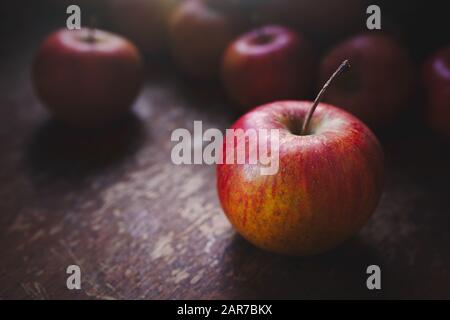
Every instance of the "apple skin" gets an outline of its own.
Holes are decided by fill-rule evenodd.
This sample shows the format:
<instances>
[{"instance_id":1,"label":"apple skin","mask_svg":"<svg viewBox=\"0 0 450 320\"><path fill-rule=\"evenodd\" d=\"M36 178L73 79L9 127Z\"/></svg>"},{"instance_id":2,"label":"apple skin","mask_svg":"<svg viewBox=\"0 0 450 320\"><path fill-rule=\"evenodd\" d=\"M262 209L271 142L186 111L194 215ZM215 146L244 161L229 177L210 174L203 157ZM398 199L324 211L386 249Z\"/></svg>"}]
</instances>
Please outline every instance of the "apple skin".
<instances>
[{"instance_id":1,"label":"apple skin","mask_svg":"<svg viewBox=\"0 0 450 320\"><path fill-rule=\"evenodd\" d=\"M428 58L424 64L422 70L422 74L423 84L425 88L426 100L426 117L429 124L434 131L450 139L450 45L441 49L433 55Z\"/></svg>"},{"instance_id":2,"label":"apple skin","mask_svg":"<svg viewBox=\"0 0 450 320\"><path fill-rule=\"evenodd\" d=\"M314 68L314 56L311 48L304 37L287 28L273 25L259 28L242 35L230 44L224 54L222 65L222 80L228 94L232 100L243 108L247 108L278 100L305 98L310 92Z\"/></svg>"},{"instance_id":3,"label":"apple skin","mask_svg":"<svg viewBox=\"0 0 450 320\"><path fill-rule=\"evenodd\" d=\"M322 60L319 69L319 80L318 84L322 85L334 71L335 67L343 60L348 59L352 67L350 71L344 75L336 85L329 88L324 99L327 102L345 109L353 114L371 126L378 127L387 125L393 121L409 103L413 94L415 85L415 73L412 61L405 49L389 36L377 33L357 35L339 44L330 51Z\"/></svg>"},{"instance_id":4,"label":"apple skin","mask_svg":"<svg viewBox=\"0 0 450 320\"><path fill-rule=\"evenodd\" d=\"M139 48L143 53L153 55L163 54L168 51L168 21L171 14L182 0L115 0L107 5L108 17L110 21L112 31L119 33L132 40Z\"/></svg>"},{"instance_id":5,"label":"apple skin","mask_svg":"<svg viewBox=\"0 0 450 320\"><path fill-rule=\"evenodd\" d=\"M169 32L172 54L179 67L188 75L194 78L203 79L209 79L218 77L222 55L229 42L236 36L238 31L243 24L238 16L231 15L227 15L225 11L221 11L203 1L197 0L186 0L175 10L170 19L169 24Z\"/></svg>"},{"instance_id":6,"label":"apple skin","mask_svg":"<svg viewBox=\"0 0 450 320\"><path fill-rule=\"evenodd\" d=\"M95 29L93 35L88 29L74 30L61 29L48 36L41 45L34 59L32 75L37 94L51 113L58 119L70 125L85 127L93 127L103 125L114 120L129 110L140 89L142 81L142 63L139 51L131 42L117 35ZM94 36L93 40L89 40L89 34Z\"/></svg>"},{"instance_id":7,"label":"apple skin","mask_svg":"<svg viewBox=\"0 0 450 320\"><path fill-rule=\"evenodd\" d=\"M223 209L230 222L243 237L258 247L273 252L290 255L311 255L325 252L336 246L356 233L366 222L374 211L379 201L382 191L384 173L383 152L376 137L361 121L343 110L321 102L313 115L309 130L311 134L302 136L295 134L302 123L312 103L307 101L284 101L271 103L256 108L241 117L231 128L236 129L279 129L279 171L275 175L269 176L260 175L260 165L217 164L217 186L219 198Z\"/></svg>"}]
</instances>

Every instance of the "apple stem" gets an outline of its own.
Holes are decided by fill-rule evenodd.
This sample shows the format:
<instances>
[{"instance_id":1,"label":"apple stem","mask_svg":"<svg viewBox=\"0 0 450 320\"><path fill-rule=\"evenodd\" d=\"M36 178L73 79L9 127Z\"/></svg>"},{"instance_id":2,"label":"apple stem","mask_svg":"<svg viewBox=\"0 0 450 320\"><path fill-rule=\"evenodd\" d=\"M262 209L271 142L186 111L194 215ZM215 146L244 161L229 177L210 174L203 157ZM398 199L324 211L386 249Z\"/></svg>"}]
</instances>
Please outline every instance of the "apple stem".
<instances>
[{"instance_id":1,"label":"apple stem","mask_svg":"<svg viewBox=\"0 0 450 320\"><path fill-rule=\"evenodd\" d=\"M94 43L95 41L96 26L97 24L96 18L95 16L91 16L90 19L90 24L87 28L87 38L88 42Z\"/></svg>"},{"instance_id":2,"label":"apple stem","mask_svg":"<svg viewBox=\"0 0 450 320\"><path fill-rule=\"evenodd\" d=\"M319 93L316 97L311 107L308 112L307 116L304 121L302 126L301 135L305 135L308 129L312 116L316 109L317 105L321 102L322 98L328 87L333 81L333 80L343 72L349 69L350 65L348 60L344 60L341 64L327 81L322 88Z\"/></svg>"},{"instance_id":3,"label":"apple stem","mask_svg":"<svg viewBox=\"0 0 450 320\"><path fill-rule=\"evenodd\" d=\"M87 30L87 41L90 43L94 43L95 41L95 29L90 27L88 27Z\"/></svg>"}]
</instances>

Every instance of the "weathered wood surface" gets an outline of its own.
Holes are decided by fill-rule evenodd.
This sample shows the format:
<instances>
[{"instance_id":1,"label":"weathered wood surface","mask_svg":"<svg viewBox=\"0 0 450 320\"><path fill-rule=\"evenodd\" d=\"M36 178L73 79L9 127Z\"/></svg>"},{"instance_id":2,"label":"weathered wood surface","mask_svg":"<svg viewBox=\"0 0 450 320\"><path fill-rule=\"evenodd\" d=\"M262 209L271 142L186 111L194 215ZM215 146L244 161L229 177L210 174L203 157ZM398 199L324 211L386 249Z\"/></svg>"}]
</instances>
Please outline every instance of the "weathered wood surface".
<instances>
[{"instance_id":1,"label":"weathered wood surface","mask_svg":"<svg viewBox=\"0 0 450 320\"><path fill-rule=\"evenodd\" d=\"M49 28L36 29L33 35L27 29L16 35L2 51L0 68L0 298L63 299L96 298L103 299L246 298L450 298L450 187L450 157L449 144L434 137L422 127L416 117L405 118L394 128L380 135L386 150L388 172L385 193L373 218L357 236L336 250L323 256L308 258L288 258L263 252L250 245L235 233L221 211L215 191L215 168L211 166L174 166L170 160L172 130L181 127L192 129L194 120L203 120L205 127L226 128L236 116L214 86L187 86L188 82L167 66L149 66L146 84L135 106L135 113L115 128L105 132L86 134L69 131L54 124L34 96L29 78L29 66L32 50ZM382 268L382 290L374 293L366 289L366 266L377 263ZM82 290L69 291L66 287L66 266L77 263L82 269Z\"/></svg>"}]
</instances>

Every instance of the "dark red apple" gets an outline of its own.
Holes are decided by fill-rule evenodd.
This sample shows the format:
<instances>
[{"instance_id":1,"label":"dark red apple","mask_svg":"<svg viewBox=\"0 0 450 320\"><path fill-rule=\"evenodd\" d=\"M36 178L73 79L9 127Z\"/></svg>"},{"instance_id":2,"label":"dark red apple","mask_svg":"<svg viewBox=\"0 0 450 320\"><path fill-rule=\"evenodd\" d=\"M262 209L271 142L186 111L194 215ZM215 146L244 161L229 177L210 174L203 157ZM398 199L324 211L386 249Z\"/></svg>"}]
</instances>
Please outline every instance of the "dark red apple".
<instances>
[{"instance_id":1,"label":"dark red apple","mask_svg":"<svg viewBox=\"0 0 450 320\"><path fill-rule=\"evenodd\" d=\"M276 152L279 156L279 169L272 175L261 175L261 168L265 167L257 154L258 164L217 164L217 185L219 198L223 209L231 223L242 236L258 247L278 253L293 255L310 255L324 252L336 246L356 233L367 221L376 208L382 192L384 170L382 150L377 139L364 123L345 111L328 104L318 103L318 98L314 104L317 108L312 107L313 103L308 101L278 101L258 107L242 116L231 128L245 130L278 130L279 137L270 134L268 140L260 142L258 134L258 143L267 143L269 153ZM236 145L229 147L225 138L223 151L227 153L229 148L237 155ZM278 142L279 148L273 149Z\"/></svg>"},{"instance_id":2,"label":"dark red apple","mask_svg":"<svg viewBox=\"0 0 450 320\"><path fill-rule=\"evenodd\" d=\"M422 72L423 84L425 88L427 101L426 110L426 115L429 125L437 132L445 136L450 138L450 46L443 48L427 59L423 67Z\"/></svg>"},{"instance_id":3,"label":"dark red apple","mask_svg":"<svg viewBox=\"0 0 450 320\"><path fill-rule=\"evenodd\" d=\"M66 123L78 126L93 126L102 125L114 120L129 110L140 89L142 78L142 67L140 54L136 47L129 41L114 34L98 30L83 29L70 31L66 29L62 29L48 36L41 45L35 57L33 68L33 79L37 93L45 105L56 118Z\"/></svg>"},{"instance_id":4,"label":"dark red apple","mask_svg":"<svg viewBox=\"0 0 450 320\"><path fill-rule=\"evenodd\" d=\"M328 78L338 63L346 58L352 62L352 70L343 76L342 80L333 87L328 90L325 101L349 111L371 126L382 126L391 122L409 103L414 90L414 67L408 52L396 41L387 35L366 33L355 36L337 45L324 57L320 65L319 76L320 84Z\"/></svg>"},{"instance_id":5,"label":"dark red apple","mask_svg":"<svg viewBox=\"0 0 450 320\"><path fill-rule=\"evenodd\" d=\"M112 31L122 34L133 41L139 47L141 51L147 54L159 54L168 51L168 21L169 17L181 0L113 0L108 5L108 12Z\"/></svg>"},{"instance_id":6,"label":"dark red apple","mask_svg":"<svg viewBox=\"0 0 450 320\"><path fill-rule=\"evenodd\" d=\"M265 0L260 2L260 4L256 9L253 18L256 23L274 23L283 24L300 31L308 36L312 36L319 41L327 41L336 37L345 35L352 31L356 30L359 25L364 26L365 8L361 0L341 0L337 1L323 0Z\"/></svg>"},{"instance_id":7,"label":"dark red apple","mask_svg":"<svg viewBox=\"0 0 450 320\"><path fill-rule=\"evenodd\" d=\"M219 73L222 54L228 44L237 34L242 25L240 17L228 14L226 11L221 11L204 1L198 0L187 0L178 7L170 18L169 31L172 53L173 57L184 72L192 77L206 79L216 77Z\"/></svg>"},{"instance_id":8,"label":"dark red apple","mask_svg":"<svg viewBox=\"0 0 450 320\"><path fill-rule=\"evenodd\" d=\"M309 92L314 78L313 74L314 68L314 58L311 47L302 36L287 28L279 26L266 26L244 34L231 43L225 52L222 64L222 80L231 99L244 108L252 107L276 100L287 99L304 98Z\"/></svg>"}]
</instances>

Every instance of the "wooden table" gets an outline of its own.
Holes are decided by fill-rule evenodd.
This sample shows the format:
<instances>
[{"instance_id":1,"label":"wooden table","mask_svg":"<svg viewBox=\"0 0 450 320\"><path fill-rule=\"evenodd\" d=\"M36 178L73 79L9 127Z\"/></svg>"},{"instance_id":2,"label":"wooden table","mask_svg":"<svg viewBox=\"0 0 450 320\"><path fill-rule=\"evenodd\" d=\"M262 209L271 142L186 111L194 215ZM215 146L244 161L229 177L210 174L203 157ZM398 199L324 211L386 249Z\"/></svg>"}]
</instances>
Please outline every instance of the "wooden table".
<instances>
[{"instance_id":1,"label":"wooden table","mask_svg":"<svg viewBox=\"0 0 450 320\"><path fill-rule=\"evenodd\" d=\"M110 299L321 298L450 298L450 144L435 137L422 126L417 111L412 110L392 128L378 133L386 151L388 175L384 194L375 215L357 236L329 254L308 258L292 258L274 255L258 250L236 234L224 216L217 199L215 185L215 168L211 166L174 166L170 159L172 130L181 127L192 129L194 120L202 120L205 127L225 128L237 117L215 85L191 85L168 65L148 64L146 83L136 103L134 114L110 130L94 133L81 133L68 130L53 123L34 95L29 78L29 66L34 48L53 26L25 28L12 36L7 47L2 48L0 69L0 298L63 299ZM369 291L366 287L366 267L372 264L380 265L382 272L382 291ZM66 267L72 264L80 265L82 274L82 290L66 289Z\"/></svg>"}]
</instances>

